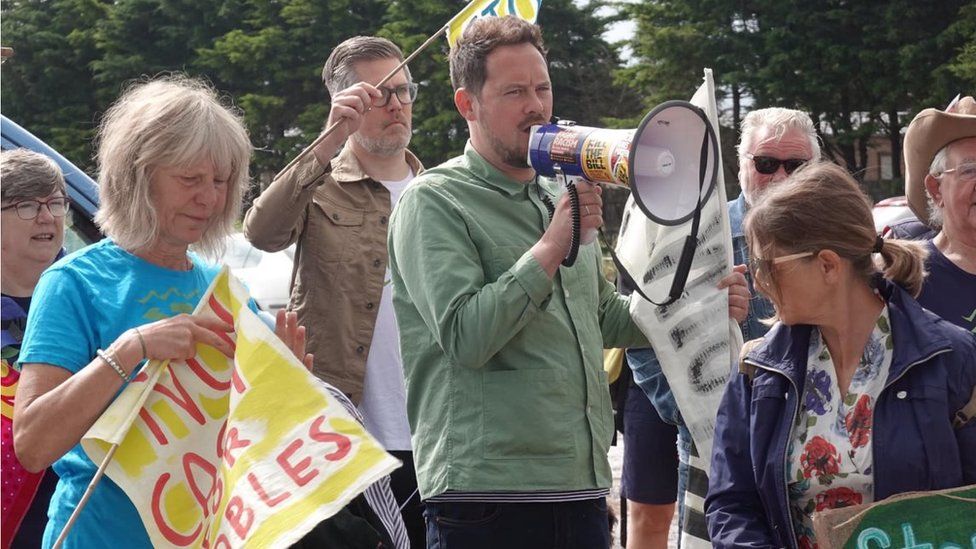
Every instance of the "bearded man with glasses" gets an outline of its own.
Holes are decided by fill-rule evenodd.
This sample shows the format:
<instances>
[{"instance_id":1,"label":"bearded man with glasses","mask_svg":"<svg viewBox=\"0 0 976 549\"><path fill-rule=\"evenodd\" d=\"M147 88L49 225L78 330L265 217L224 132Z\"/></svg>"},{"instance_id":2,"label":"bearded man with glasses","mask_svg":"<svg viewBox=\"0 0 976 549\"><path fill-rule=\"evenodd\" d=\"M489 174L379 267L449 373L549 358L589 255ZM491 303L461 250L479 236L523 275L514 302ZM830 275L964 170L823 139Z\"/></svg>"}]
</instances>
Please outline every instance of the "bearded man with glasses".
<instances>
[{"instance_id":1,"label":"bearded man with glasses","mask_svg":"<svg viewBox=\"0 0 976 549\"><path fill-rule=\"evenodd\" d=\"M920 304L950 322L976 333L976 217L976 101L971 97L965 97L945 111L932 108L923 110L914 119L907 130L904 143L906 170L906 193L910 207L922 223L937 232L926 244L929 254L926 260L927 277L918 298ZM888 237L904 238L897 225Z\"/></svg>"},{"instance_id":2,"label":"bearded man with glasses","mask_svg":"<svg viewBox=\"0 0 976 549\"><path fill-rule=\"evenodd\" d=\"M385 38L358 36L344 41L333 50L323 68L322 79L332 99L326 128L340 121L339 128L291 168L279 175L254 202L244 219L244 234L258 248L272 253L297 243L289 307L307 329L307 351L315 355L313 374L343 391L361 411L367 430L405 465L391 474L392 487L413 544L421 547L425 538L421 504L416 489L397 324L394 317L387 252L388 219L402 192L423 169L419 160L407 149L411 137L412 105L418 90L405 66L381 87L376 85L403 61L402 51Z\"/></svg>"}]
</instances>

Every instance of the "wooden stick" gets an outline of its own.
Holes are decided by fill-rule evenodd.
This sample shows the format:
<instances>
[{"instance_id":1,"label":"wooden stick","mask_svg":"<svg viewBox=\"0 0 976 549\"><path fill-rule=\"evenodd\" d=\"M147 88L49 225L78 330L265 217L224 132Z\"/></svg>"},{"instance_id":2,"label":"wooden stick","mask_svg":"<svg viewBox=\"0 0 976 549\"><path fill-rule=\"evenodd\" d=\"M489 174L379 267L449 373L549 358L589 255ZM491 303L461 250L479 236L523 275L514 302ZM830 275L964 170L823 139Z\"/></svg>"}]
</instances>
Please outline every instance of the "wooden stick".
<instances>
[{"instance_id":1,"label":"wooden stick","mask_svg":"<svg viewBox=\"0 0 976 549\"><path fill-rule=\"evenodd\" d=\"M382 86L435 40L445 33L450 28L450 22L445 25L436 33L432 35L416 50L405 59L392 71L376 84L376 88ZM320 143L327 137L333 133L340 125L345 123L346 119L340 119L331 125L321 134L307 147L302 151L277 174L276 178L280 177L299 161L308 154Z\"/></svg>"},{"instance_id":2,"label":"wooden stick","mask_svg":"<svg viewBox=\"0 0 976 549\"><path fill-rule=\"evenodd\" d=\"M119 445L114 443L110 448L85 492L53 546L53 549L60 549L83 508L85 507L93 492L103 476L106 468L112 459Z\"/></svg>"}]
</instances>

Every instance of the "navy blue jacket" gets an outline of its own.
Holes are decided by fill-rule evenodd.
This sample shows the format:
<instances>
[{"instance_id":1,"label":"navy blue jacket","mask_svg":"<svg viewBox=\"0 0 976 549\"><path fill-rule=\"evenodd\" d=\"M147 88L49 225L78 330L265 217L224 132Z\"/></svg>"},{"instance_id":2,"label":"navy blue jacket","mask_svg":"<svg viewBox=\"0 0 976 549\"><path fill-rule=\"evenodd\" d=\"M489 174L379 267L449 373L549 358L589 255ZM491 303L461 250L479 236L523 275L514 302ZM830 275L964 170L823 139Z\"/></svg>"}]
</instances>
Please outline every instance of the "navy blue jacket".
<instances>
[{"instance_id":1,"label":"navy blue jacket","mask_svg":"<svg viewBox=\"0 0 976 549\"><path fill-rule=\"evenodd\" d=\"M951 417L969 401L976 382L976 336L921 308L902 288L882 281L882 293L888 304L895 346L888 379L876 403L873 422L874 502L906 491L943 489L976 483L976 421L954 430ZM744 372L730 377L717 417L708 497L705 504L709 531L714 547L797 547L788 505L786 470L786 452L805 377L808 345L812 330L810 325L775 325L761 345L748 354L745 361L757 367L752 383Z\"/></svg>"}]
</instances>

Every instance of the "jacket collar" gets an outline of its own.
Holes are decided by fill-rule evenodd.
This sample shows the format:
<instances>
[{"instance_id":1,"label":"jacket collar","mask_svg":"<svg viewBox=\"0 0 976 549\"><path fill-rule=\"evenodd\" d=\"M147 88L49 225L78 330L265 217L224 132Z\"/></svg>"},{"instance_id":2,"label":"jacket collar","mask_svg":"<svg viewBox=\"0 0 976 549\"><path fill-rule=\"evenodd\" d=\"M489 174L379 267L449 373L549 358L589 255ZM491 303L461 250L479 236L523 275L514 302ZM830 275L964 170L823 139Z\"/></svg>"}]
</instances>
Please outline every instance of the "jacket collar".
<instances>
[{"instance_id":1,"label":"jacket collar","mask_svg":"<svg viewBox=\"0 0 976 549\"><path fill-rule=\"evenodd\" d=\"M878 276L872 281L887 303L895 345L888 378L889 382L898 378L910 367L940 351L951 349L951 343L942 333L937 323L942 321L935 315L925 310L901 287ZM810 325L789 326L778 323L766 334L764 342L748 354L746 359L767 368L778 371L792 379L798 389L802 391L810 337L814 327Z\"/></svg>"},{"instance_id":2,"label":"jacket collar","mask_svg":"<svg viewBox=\"0 0 976 549\"><path fill-rule=\"evenodd\" d=\"M332 160L331 167L331 174L334 180L339 183L350 183L366 181L372 179L366 173L352 149L347 143L336 157ZM404 151L406 161L415 175L419 175L423 170L423 166L417 157L406 148Z\"/></svg>"},{"instance_id":3,"label":"jacket collar","mask_svg":"<svg viewBox=\"0 0 976 549\"><path fill-rule=\"evenodd\" d=\"M469 140L466 145L463 157L471 173L484 183L488 187L495 189L508 196L524 195L527 192L528 186L525 182L521 182L508 177L492 165L477 152Z\"/></svg>"},{"instance_id":4,"label":"jacket collar","mask_svg":"<svg viewBox=\"0 0 976 549\"><path fill-rule=\"evenodd\" d=\"M732 237L735 238L744 236L743 223L744 218L748 210L748 206L745 201L744 191L738 198L730 202L728 210Z\"/></svg>"}]
</instances>

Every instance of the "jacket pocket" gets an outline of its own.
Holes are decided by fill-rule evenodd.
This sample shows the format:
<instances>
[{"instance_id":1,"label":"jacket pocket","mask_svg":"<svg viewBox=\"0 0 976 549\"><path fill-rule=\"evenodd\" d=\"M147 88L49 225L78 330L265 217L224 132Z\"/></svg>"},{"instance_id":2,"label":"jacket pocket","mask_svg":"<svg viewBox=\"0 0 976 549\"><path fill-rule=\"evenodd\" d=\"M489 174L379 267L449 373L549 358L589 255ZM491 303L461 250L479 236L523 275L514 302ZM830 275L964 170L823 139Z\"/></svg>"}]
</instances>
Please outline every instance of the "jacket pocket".
<instances>
[{"instance_id":1,"label":"jacket pocket","mask_svg":"<svg viewBox=\"0 0 976 549\"><path fill-rule=\"evenodd\" d=\"M574 456L574 435L570 426L579 423L573 421L574 413L569 403L565 386L567 382L565 373L555 370L512 370L508 371L486 371L483 375L483 411L482 436L485 459L538 459L567 458ZM582 417L582 410L577 410L575 415Z\"/></svg>"},{"instance_id":2,"label":"jacket pocket","mask_svg":"<svg viewBox=\"0 0 976 549\"><path fill-rule=\"evenodd\" d=\"M365 219L365 211L340 206L329 201L317 198L313 199L314 209L310 222L309 233L306 237L307 246L303 245L302 253L308 253L327 263L343 261L350 255L350 250L358 239Z\"/></svg>"}]
</instances>

